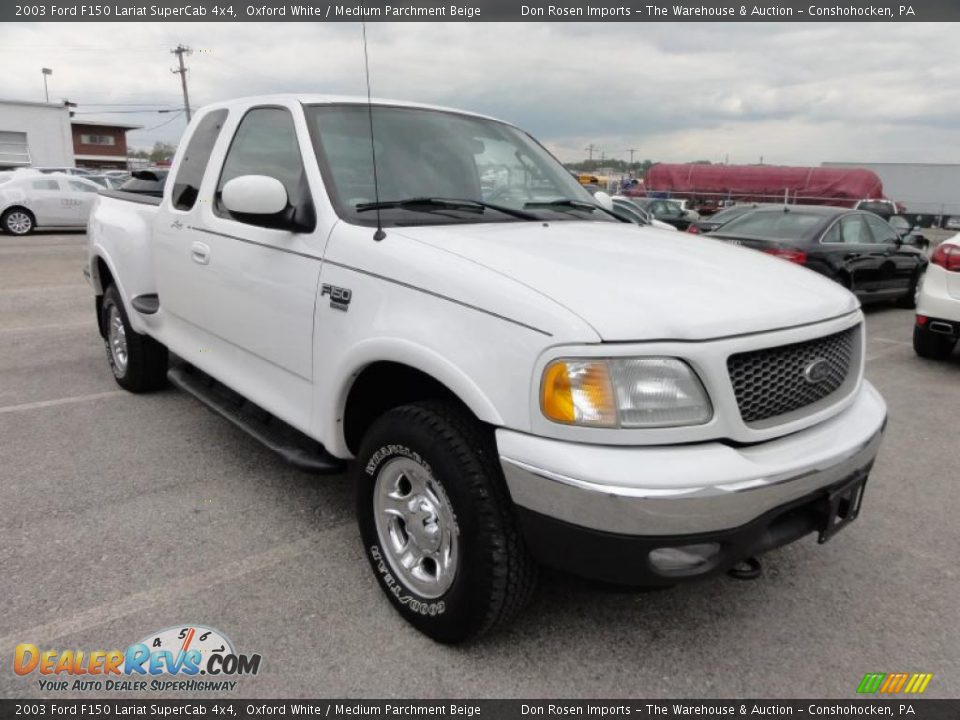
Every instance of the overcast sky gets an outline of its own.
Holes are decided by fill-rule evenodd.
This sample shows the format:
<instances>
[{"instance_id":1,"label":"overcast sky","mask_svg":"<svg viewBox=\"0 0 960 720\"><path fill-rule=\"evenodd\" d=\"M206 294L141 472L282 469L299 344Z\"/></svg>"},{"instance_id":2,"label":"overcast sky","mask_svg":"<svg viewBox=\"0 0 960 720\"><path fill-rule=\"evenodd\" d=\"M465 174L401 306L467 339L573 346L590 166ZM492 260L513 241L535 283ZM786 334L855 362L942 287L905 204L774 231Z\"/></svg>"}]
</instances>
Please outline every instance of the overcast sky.
<instances>
[{"instance_id":1,"label":"overcast sky","mask_svg":"<svg viewBox=\"0 0 960 720\"><path fill-rule=\"evenodd\" d=\"M635 158L665 161L711 160L750 163L817 164L825 160L960 162L960 48L953 24L724 24L375 23L367 25L374 96L428 102L477 111L511 121L532 132L565 161L582 159L591 143L607 156L628 158L627 148L636 148ZM146 103L154 110L183 106L171 48L182 42L196 50L187 63L192 106L244 95L290 91L364 94L360 24L243 23L228 24L154 23L0 25L1 98L43 100L42 67L51 67L50 99L70 98L84 118L102 117L145 125L128 136L133 147L151 147L156 140L177 141L185 125L183 116L155 113L105 114L106 110L131 110L130 103Z\"/></svg>"}]
</instances>

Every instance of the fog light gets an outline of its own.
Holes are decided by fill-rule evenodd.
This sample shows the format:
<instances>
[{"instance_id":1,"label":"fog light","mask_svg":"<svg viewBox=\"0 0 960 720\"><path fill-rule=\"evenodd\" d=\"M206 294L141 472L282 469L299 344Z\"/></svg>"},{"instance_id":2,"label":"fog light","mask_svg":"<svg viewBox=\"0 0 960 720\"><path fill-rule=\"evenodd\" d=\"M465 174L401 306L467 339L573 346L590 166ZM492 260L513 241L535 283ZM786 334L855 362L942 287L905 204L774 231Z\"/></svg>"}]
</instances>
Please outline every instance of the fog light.
<instances>
[{"instance_id":1,"label":"fog light","mask_svg":"<svg viewBox=\"0 0 960 720\"><path fill-rule=\"evenodd\" d=\"M656 569L665 572L684 572L705 568L716 556L720 550L720 545L716 543L704 543L677 547L666 547L655 549L649 553L649 559Z\"/></svg>"}]
</instances>

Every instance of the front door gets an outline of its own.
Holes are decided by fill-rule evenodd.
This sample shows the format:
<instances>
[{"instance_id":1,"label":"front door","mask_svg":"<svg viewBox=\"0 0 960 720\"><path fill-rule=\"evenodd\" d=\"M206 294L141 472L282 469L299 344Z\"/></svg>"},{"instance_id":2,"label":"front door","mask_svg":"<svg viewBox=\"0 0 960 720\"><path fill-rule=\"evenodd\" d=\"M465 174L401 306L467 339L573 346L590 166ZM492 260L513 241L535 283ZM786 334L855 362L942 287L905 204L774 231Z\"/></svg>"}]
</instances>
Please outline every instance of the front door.
<instances>
[{"instance_id":1,"label":"front door","mask_svg":"<svg viewBox=\"0 0 960 720\"><path fill-rule=\"evenodd\" d=\"M282 181L291 204L311 203L301 152L309 151L309 146L301 147L290 110L278 107L259 107L245 112L230 142L220 167L211 166L197 200L184 219L177 218L176 204L182 195L192 196L178 177L173 179L172 201L174 211L166 220L164 247L174 249L161 271L166 277L160 292L161 306L196 328L209 345L203 351L217 354L217 358L199 356L196 364L214 369L219 379L232 379L248 397L301 429L309 427L312 393L313 319L319 279L321 246L312 233L299 233L256 225L256 218L233 216L219 200L224 184L241 175L266 175ZM178 174L191 169L184 160Z\"/></svg>"}]
</instances>

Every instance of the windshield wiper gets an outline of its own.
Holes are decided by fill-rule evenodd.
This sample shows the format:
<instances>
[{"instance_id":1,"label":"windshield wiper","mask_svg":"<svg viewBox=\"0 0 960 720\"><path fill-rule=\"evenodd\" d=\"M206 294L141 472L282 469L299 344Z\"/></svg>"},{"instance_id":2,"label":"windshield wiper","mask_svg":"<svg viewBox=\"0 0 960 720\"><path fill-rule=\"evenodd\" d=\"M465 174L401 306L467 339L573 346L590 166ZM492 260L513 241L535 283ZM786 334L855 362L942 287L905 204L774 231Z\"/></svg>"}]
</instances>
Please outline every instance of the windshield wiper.
<instances>
[{"instance_id":1,"label":"windshield wiper","mask_svg":"<svg viewBox=\"0 0 960 720\"><path fill-rule=\"evenodd\" d=\"M532 201L524 204L524 209L550 209L555 208L564 209L568 208L576 210L584 210L592 212L598 210L611 216L621 222L628 222L615 213L598 204L574 199L564 198L548 201Z\"/></svg>"},{"instance_id":2,"label":"windshield wiper","mask_svg":"<svg viewBox=\"0 0 960 720\"><path fill-rule=\"evenodd\" d=\"M540 220L537 216L522 210L494 204L479 200L464 198L419 197L401 200L361 203L355 206L356 212L363 212L372 210L397 208L424 211L428 212L439 210L462 210L483 213L487 208L510 216L525 220Z\"/></svg>"}]
</instances>

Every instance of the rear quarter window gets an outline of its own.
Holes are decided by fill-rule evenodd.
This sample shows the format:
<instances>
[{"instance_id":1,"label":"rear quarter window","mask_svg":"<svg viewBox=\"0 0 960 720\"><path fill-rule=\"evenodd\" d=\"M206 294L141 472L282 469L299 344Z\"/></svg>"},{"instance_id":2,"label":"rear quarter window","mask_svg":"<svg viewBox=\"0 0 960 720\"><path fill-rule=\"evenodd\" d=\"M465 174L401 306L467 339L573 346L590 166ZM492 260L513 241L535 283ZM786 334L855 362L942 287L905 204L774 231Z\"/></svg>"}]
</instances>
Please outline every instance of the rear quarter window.
<instances>
[{"instance_id":1,"label":"rear quarter window","mask_svg":"<svg viewBox=\"0 0 960 720\"><path fill-rule=\"evenodd\" d=\"M198 197L201 183L211 154L228 114L226 108L207 114L200 122L191 137L185 152L179 163L171 197L174 208L184 211L192 209Z\"/></svg>"}]
</instances>

